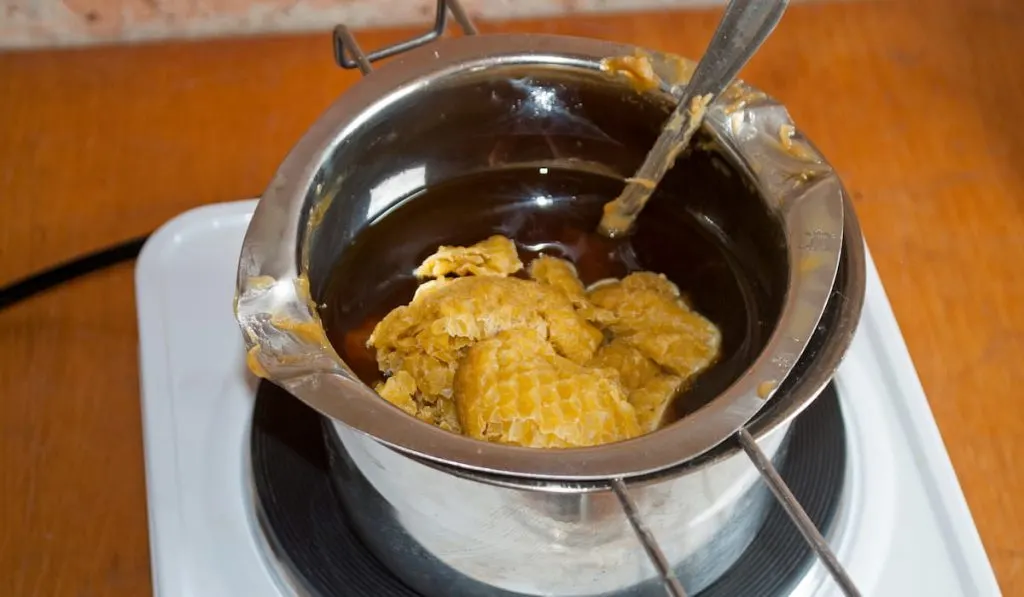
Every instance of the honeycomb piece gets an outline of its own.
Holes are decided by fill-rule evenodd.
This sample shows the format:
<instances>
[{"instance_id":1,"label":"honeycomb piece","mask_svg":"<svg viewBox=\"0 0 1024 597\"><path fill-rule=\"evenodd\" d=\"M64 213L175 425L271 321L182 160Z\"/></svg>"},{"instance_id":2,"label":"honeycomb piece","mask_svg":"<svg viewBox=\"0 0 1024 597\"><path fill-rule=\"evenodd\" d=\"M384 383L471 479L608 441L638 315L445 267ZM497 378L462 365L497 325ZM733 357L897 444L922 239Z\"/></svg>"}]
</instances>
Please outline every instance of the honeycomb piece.
<instances>
[{"instance_id":1,"label":"honeycomb piece","mask_svg":"<svg viewBox=\"0 0 1024 597\"><path fill-rule=\"evenodd\" d=\"M415 381L412 375L405 371L400 371L384 382L377 385L376 390L381 397L413 416L446 430L456 433L461 433L461 427L458 420L458 415L453 401L449 399L440 399L432 403L424 403L415 399L418 389Z\"/></svg>"},{"instance_id":2,"label":"honeycomb piece","mask_svg":"<svg viewBox=\"0 0 1024 597\"><path fill-rule=\"evenodd\" d=\"M682 390L686 381L680 377L672 375L659 375L649 379L642 385L629 393L628 400L636 411L638 422L643 433L648 433L656 430L661 427L669 410L676 397Z\"/></svg>"},{"instance_id":3,"label":"honeycomb piece","mask_svg":"<svg viewBox=\"0 0 1024 597\"><path fill-rule=\"evenodd\" d=\"M662 371L659 367L636 348L621 339L615 339L600 348L588 365L592 367L612 369L618 372L620 381L625 389L630 392L642 386L646 381L660 375Z\"/></svg>"},{"instance_id":4,"label":"honeycomb piece","mask_svg":"<svg viewBox=\"0 0 1024 597\"><path fill-rule=\"evenodd\" d=\"M682 303L686 309L694 310L687 296L683 295L675 284L668 280L666 276L650 272L636 272L626 277L621 280L624 289L632 291L649 291L663 297L676 300Z\"/></svg>"},{"instance_id":5,"label":"honeycomb piece","mask_svg":"<svg viewBox=\"0 0 1024 597\"><path fill-rule=\"evenodd\" d=\"M459 428L452 397L455 374L466 351L473 343L491 337L504 330L531 330L549 340L561 354L578 363L584 363L591 358L603 339L602 332L576 313L568 299L554 289L526 280L490 276L461 278L430 283L430 287L420 291L409 305L395 309L379 322L370 336L368 345L376 349L378 368L393 378L400 372L410 376L415 384L413 399L417 409L414 416L443 423L442 427L454 430ZM390 400L410 412L409 401Z\"/></svg>"},{"instance_id":6,"label":"honeycomb piece","mask_svg":"<svg viewBox=\"0 0 1024 597\"><path fill-rule=\"evenodd\" d=\"M576 305L588 302L584 286L578 277L576 269L571 263L565 260L548 256L540 256L531 262L528 269L528 273L531 279L559 290Z\"/></svg>"},{"instance_id":7,"label":"honeycomb piece","mask_svg":"<svg viewBox=\"0 0 1024 597\"><path fill-rule=\"evenodd\" d=\"M623 389L610 371L583 367L557 354L553 346L535 331L524 329L500 333L471 347L457 372L455 382L455 400L464 433L474 438L536 448L560 448L590 446L628 439L642 433L634 409L626 400Z\"/></svg>"},{"instance_id":8,"label":"honeycomb piece","mask_svg":"<svg viewBox=\"0 0 1024 597\"><path fill-rule=\"evenodd\" d=\"M557 290L526 280L490 276L459 278L445 282L417 295L408 306L398 307L382 319L371 334L368 345L376 349L379 367L386 372L396 371L411 354L422 353L450 366L455 365L470 344L509 329L532 329L551 342L561 354L579 363L587 362L603 340L603 334L573 310L571 302ZM417 383L424 388L424 380L417 375Z\"/></svg>"},{"instance_id":9,"label":"honeycomb piece","mask_svg":"<svg viewBox=\"0 0 1024 597\"><path fill-rule=\"evenodd\" d=\"M590 360L597 349L604 340L604 335L601 330L593 326L580 314L572 310L571 304L567 304L568 308L544 309L543 313L549 325L549 340L559 353L578 364L583 364ZM552 298L549 303L554 303Z\"/></svg>"},{"instance_id":10,"label":"honeycomb piece","mask_svg":"<svg viewBox=\"0 0 1024 597\"><path fill-rule=\"evenodd\" d=\"M635 347L643 354L668 371L686 380L706 369L718 358L721 342L721 335L717 327L705 318L688 307L673 284L662 276L648 273L636 273L628 276L621 281L602 285L589 292L589 298L597 307L608 310L613 316L606 324L612 334Z\"/></svg>"},{"instance_id":11,"label":"honeycomb piece","mask_svg":"<svg viewBox=\"0 0 1024 597\"><path fill-rule=\"evenodd\" d=\"M373 328L365 344L375 350L377 368L389 378L376 388L382 397L411 415L447 430L481 439L524 446L553 448L595 445L625 439L658 429L677 394L693 376L708 367L717 357L721 340L717 328L690 308L676 286L659 274L642 272L585 289L572 262L545 256L531 262L528 280L508 276L522 268L511 239L494 237L470 247L442 247L416 270L418 276L432 278L419 286L411 302L393 310Z\"/></svg>"},{"instance_id":12,"label":"honeycomb piece","mask_svg":"<svg viewBox=\"0 0 1024 597\"><path fill-rule=\"evenodd\" d=\"M614 339L598 351L587 366L613 370L618 373L620 382L627 392L627 399L636 411L638 422L643 432L648 433L660 427L667 411L676 396L683 388L684 380L677 376L664 374L658 365L648 358L638 349L621 339Z\"/></svg>"},{"instance_id":13,"label":"honeycomb piece","mask_svg":"<svg viewBox=\"0 0 1024 597\"><path fill-rule=\"evenodd\" d=\"M413 301L420 299L426 295L442 287L453 280L446 278L439 278L437 279L429 280L422 283L418 286L414 293Z\"/></svg>"},{"instance_id":14,"label":"honeycomb piece","mask_svg":"<svg viewBox=\"0 0 1024 597\"><path fill-rule=\"evenodd\" d=\"M449 360L443 360L421 352L408 351L404 352L394 352L385 356L384 364L379 367L385 371L394 373L402 372L412 376L415 381L417 389L423 394L423 398L429 402L433 402L440 398L450 398L456 365L459 358L458 354Z\"/></svg>"},{"instance_id":15,"label":"honeycomb piece","mask_svg":"<svg viewBox=\"0 0 1024 597\"><path fill-rule=\"evenodd\" d=\"M415 417L418 413L418 406L414 397L417 392L417 386L414 377L406 371L399 371L384 382L377 385L376 390L381 397Z\"/></svg>"},{"instance_id":16,"label":"honeycomb piece","mask_svg":"<svg viewBox=\"0 0 1024 597\"><path fill-rule=\"evenodd\" d=\"M413 272L418 278L442 278L451 274L459 276L471 275L484 276L506 276L521 270L523 265L519 258L514 242L506 237L497 235L468 247L442 246Z\"/></svg>"},{"instance_id":17,"label":"honeycomb piece","mask_svg":"<svg viewBox=\"0 0 1024 597\"><path fill-rule=\"evenodd\" d=\"M578 313L590 322L601 322L608 319L608 313L598 309L588 300L584 286L580 280L575 266L569 261L548 256L541 256L531 262L528 269L529 276L538 282L556 289L569 299Z\"/></svg>"},{"instance_id":18,"label":"honeycomb piece","mask_svg":"<svg viewBox=\"0 0 1024 597\"><path fill-rule=\"evenodd\" d=\"M645 291L649 291L658 295L670 298L680 298L680 292L678 287L663 275L650 272L636 272L627 276L621 280L622 287L629 290Z\"/></svg>"},{"instance_id":19,"label":"honeycomb piece","mask_svg":"<svg viewBox=\"0 0 1024 597\"><path fill-rule=\"evenodd\" d=\"M451 399L441 399L433 405L425 405L421 407L421 412L423 417L430 417L430 419L424 419L443 429L454 433L461 434L462 430L455 402Z\"/></svg>"}]
</instances>

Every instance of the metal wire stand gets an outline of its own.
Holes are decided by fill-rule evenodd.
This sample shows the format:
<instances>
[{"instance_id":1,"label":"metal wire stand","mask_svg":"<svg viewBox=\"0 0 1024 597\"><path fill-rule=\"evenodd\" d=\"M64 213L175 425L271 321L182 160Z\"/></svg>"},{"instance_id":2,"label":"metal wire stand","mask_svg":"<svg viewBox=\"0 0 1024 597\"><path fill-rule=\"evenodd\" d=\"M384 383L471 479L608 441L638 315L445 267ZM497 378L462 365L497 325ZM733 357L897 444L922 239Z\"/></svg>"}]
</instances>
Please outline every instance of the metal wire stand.
<instances>
[{"instance_id":1,"label":"metal wire stand","mask_svg":"<svg viewBox=\"0 0 1024 597\"><path fill-rule=\"evenodd\" d=\"M475 35L479 32L457 0L438 0L435 14L435 21L431 30L415 38L376 50L367 54L360 47L348 27L343 24L336 26L333 32L334 57L338 65L346 69L358 69L365 75L373 71L371 63L394 56L427 44L439 38L446 32L449 11L466 35Z\"/></svg>"},{"instance_id":2,"label":"metal wire stand","mask_svg":"<svg viewBox=\"0 0 1024 597\"><path fill-rule=\"evenodd\" d=\"M860 597L860 593L824 538L794 496L769 459L763 452L747 429L743 428L736 433L735 437L781 506L842 591L848 597ZM449 12L465 35L476 35L478 31L458 0L438 0L432 30L412 39L366 53L361 48L349 29L343 23L333 30L334 57L338 65L346 69L359 69L365 76L373 71L373 63L425 45L443 36L447 28ZM625 479L613 479L610 485L647 555L660 576L669 597L686 597L686 593L654 536L644 522L630 493Z\"/></svg>"}]
</instances>

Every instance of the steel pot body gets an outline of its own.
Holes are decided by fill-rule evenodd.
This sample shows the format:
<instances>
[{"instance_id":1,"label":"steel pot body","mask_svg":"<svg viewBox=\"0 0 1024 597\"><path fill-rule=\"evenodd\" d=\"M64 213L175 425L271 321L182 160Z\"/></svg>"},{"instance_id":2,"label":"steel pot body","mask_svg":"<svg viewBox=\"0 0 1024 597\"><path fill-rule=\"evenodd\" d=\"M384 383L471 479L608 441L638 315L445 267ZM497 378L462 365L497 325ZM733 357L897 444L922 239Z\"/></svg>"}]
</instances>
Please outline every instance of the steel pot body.
<instances>
[{"instance_id":1,"label":"steel pot body","mask_svg":"<svg viewBox=\"0 0 1024 597\"><path fill-rule=\"evenodd\" d=\"M327 429L335 485L358 534L375 555L408 585L424 595L469 596L519 595L582 596L613 594L661 597L665 591L615 496L607 489L540 488L510 484L498 485L462 476L404 455L356 431L340 426ZM632 497L690 595L708 586L735 562L753 539L764 518L772 497L743 453L735 453L712 465L630 489ZM784 455L789 428L787 423L761 439L761 449L779 459Z\"/></svg>"}]
</instances>

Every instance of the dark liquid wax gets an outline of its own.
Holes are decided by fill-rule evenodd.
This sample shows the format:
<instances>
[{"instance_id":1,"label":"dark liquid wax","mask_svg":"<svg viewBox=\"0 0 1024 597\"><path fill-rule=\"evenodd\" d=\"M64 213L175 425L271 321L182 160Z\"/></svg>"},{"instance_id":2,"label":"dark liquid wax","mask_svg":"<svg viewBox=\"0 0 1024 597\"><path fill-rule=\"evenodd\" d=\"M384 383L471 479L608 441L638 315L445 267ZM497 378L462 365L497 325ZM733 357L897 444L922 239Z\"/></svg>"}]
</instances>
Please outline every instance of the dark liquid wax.
<instances>
[{"instance_id":1,"label":"dark liquid wax","mask_svg":"<svg viewBox=\"0 0 1024 597\"><path fill-rule=\"evenodd\" d=\"M676 404L677 417L695 408L725 388L750 361L750 291L740 285L735 258L720 240L674 197L653 196L639 218L633 235L614 241L595 233L605 203L615 198L623 188L622 180L580 171L531 168L492 172L453 180L414 194L369 225L345 251L331 273L324 294L323 321L332 344L360 378L371 385L382 380L373 352L365 344L376 323L395 307L409 303L419 282L412 275L413 270L440 245L470 245L498 233L513 239L525 264L542 253L574 262L584 284L643 270L666 274L690 300L694 308L719 326L723 333L723 358L703 374Z\"/></svg>"}]
</instances>

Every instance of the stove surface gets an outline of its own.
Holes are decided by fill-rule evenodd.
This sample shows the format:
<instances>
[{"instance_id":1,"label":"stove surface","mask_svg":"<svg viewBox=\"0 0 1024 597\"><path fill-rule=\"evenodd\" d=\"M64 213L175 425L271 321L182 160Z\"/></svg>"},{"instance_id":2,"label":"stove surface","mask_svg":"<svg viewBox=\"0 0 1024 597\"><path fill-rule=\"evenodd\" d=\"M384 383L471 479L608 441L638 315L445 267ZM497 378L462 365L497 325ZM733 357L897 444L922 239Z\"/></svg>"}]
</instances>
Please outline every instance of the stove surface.
<instances>
[{"instance_id":1,"label":"stove surface","mask_svg":"<svg viewBox=\"0 0 1024 597\"><path fill-rule=\"evenodd\" d=\"M255 200L202 207L177 217L151 237L138 261L136 275L147 486L154 591L160 597L211 596L272 597L304 593L272 551L258 519L250 461L250 433L258 382L246 369L241 338L231 310L239 251ZM827 538L863 595L999 596L999 590L878 276L869 255L866 303L858 333L835 382L846 425L848 463L842 499ZM840 594L821 566L815 563L790 594L798 597Z\"/></svg>"}]
</instances>

